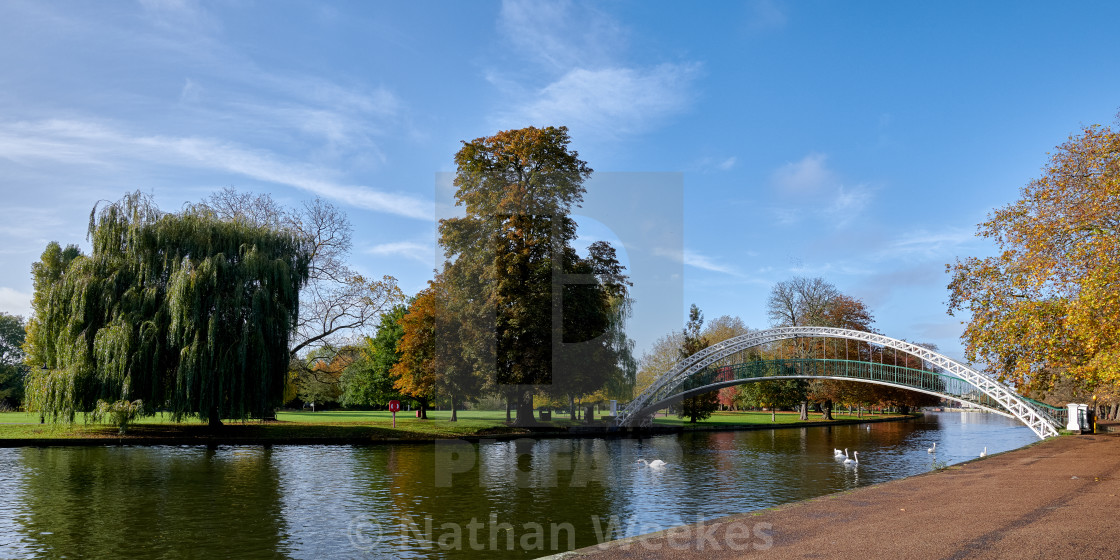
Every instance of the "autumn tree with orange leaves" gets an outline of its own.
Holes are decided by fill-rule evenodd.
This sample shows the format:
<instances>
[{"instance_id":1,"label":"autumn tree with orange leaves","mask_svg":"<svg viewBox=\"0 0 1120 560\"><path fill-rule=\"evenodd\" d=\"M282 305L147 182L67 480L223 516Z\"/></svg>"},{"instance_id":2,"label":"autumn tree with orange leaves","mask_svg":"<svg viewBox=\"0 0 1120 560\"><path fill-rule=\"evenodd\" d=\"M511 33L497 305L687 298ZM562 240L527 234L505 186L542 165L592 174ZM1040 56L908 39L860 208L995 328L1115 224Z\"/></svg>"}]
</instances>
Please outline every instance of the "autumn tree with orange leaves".
<instances>
[{"instance_id":1,"label":"autumn tree with orange leaves","mask_svg":"<svg viewBox=\"0 0 1120 560\"><path fill-rule=\"evenodd\" d=\"M1120 386L1120 130L1094 124L1073 135L1053 153L1041 176L1023 187L1020 200L993 212L979 227L979 236L993 240L1000 250L998 256L960 260L946 267L951 276L949 314L962 313L969 317L963 337L967 359L983 364L987 371L1023 390L1044 394L1062 383L1081 391L1080 399L1092 394L1114 401Z\"/></svg>"},{"instance_id":2,"label":"autumn tree with orange leaves","mask_svg":"<svg viewBox=\"0 0 1120 560\"><path fill-rule=\"evenodd\" d=\"M451 406L451 421L457 421L457 412L462 403L477 395L485 380L481 370L475 368L463 352L463 336L476 330L462 327L469 323L461 312L464 307L453 301L454 291L449 289L445 275L439 274L417 295L400 321L403 333L397 348L401 359L391 368L391 374L395 379L393 387L420 403L421 417L425 419L429 402L436 398L447 398Z\"/></svg>"}]
</instances>

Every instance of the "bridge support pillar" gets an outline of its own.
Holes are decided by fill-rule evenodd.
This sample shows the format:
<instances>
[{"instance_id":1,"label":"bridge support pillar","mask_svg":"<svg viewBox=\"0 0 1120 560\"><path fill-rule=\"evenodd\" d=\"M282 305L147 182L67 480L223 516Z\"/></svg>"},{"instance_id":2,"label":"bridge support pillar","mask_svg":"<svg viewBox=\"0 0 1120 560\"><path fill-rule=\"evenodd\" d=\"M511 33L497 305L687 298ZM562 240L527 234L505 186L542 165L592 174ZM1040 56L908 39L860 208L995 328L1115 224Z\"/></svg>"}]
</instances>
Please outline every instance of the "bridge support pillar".
<instances>
[{"instance_id":1,"label":"bridge support pillar","mask_svg":"<svg viewBox=\"0 0 1120 560\"><path fill-rule=\"evenodd\" d=\"M1068 420L1066 429L1072 431L1081 431L1090 429L1088 415L1088 404L1069 403L1067 406L1068 410Z\"/></svg>"}]
</instances>

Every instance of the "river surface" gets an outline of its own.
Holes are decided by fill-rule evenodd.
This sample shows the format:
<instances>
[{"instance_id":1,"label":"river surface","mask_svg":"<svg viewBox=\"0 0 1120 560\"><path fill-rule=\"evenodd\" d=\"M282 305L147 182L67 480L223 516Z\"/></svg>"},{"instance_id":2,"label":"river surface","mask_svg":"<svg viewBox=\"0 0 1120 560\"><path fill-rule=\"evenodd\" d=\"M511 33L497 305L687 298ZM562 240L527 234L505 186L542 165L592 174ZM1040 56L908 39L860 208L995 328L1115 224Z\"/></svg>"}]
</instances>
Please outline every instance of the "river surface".
<instances>
[{"instance_id":1,"label":"river surface","mask_svg":"<svg viewBox=\"0 0 1120 560\"><path fill-rule=\"evenodd\" d=\"M931 413L918 420L846 426L684 434L637 439L555 439L356 446L76 447L0 449L0 558L214 558L534 558L565 550L906 477L977 457L985 446L991 455L1038 441L1029 429L1005 417L982 413ZM859 452L859 465L834 457L836 448ZM638 459L666 461L662 469L647 468ZM937 453L926 452L936 441Z\"/></svg>"}]
</instances>

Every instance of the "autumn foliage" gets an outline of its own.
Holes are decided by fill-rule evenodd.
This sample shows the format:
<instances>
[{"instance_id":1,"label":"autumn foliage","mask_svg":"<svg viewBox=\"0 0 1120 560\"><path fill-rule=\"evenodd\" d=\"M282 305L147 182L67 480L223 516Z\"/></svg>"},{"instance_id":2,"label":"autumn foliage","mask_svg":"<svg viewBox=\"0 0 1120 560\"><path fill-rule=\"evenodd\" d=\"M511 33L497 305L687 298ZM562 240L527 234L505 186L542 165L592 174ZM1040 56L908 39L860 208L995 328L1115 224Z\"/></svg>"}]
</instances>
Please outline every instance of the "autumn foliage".
<instances>
[{"instance_id":1,"label":"autumn foliage","mask_svg":"<svg viewBox=\"0 0 1120 560\"><path fill-rule=\"evenodd\" d=\"M968 359L986 364L987 370L1025 390L1048 391L1061 381L1085 391L1105 395L1115 392L1120 380L1120 131L1096 125L1087 127L1059 147L1043 170L1043 175L1025 186L1018 201L995 211L979 227L979 235L994 241L1001 252L995 257L966 259L947 266L951 279L950 313L962 312L970 316L964 335Z\"/></svg>"}]
</instances>

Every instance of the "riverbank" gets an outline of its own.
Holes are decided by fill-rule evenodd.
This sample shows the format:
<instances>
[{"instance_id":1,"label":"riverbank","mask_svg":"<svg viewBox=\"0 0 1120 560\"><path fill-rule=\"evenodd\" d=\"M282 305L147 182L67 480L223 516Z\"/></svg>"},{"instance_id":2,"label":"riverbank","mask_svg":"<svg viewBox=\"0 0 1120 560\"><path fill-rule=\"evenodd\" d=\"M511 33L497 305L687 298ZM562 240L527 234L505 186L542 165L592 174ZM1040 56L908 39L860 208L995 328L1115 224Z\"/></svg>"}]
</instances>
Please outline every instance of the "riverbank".
<instances>
[{"instance_id":1,"label":"riverbank","mask_svg":"<svg viewBox=\"0 0 1120 560\"><path fill-rule=\"evenodd\" d=\"M818 558L955 558L1103 558L1115 556L1115 535L1120 534L1120 520L1110 514L1120 499L1120 435L1088 435L1053 438L1024 448L963 463L939 471L756 512L734 515L704 523L607 543L551 557L585 560L663 559Z\"/></svg>"},{"instance_id":2,"label":"riverbank","mask_svg":"<svg viewBox=\"0 0 1120 560\"><path fill-rule=\"evenodd\" d=\"M17 413L0 413L0 447L41 446L164 445L356 445L399 442L422 442L440 439L506 439L522 437L622 437L655 433L677 433L689 431L721 431L823 426L906 420L914 415L866 415L862 417L839 415L832 421L812 420L800 423L796 413L781 413L773 423L769 413L739 412L718 413L706 421L693 424L674 418L657 418L653 429L610 431L605 424L588 424L559 419L527 427L506 424L503 411L460 411L458 422L450 422L448 411L431 411L426 421L399 412L395 428L389 412L332 411L328 412L280 412L276 421L228 422L220 428L213 429L197 421L171 422L167 419L149 418L129 426L126 434L120 435L115 427L77 422L72 425L38 424L33 415Z\"/></svg>"}]
</instances>

